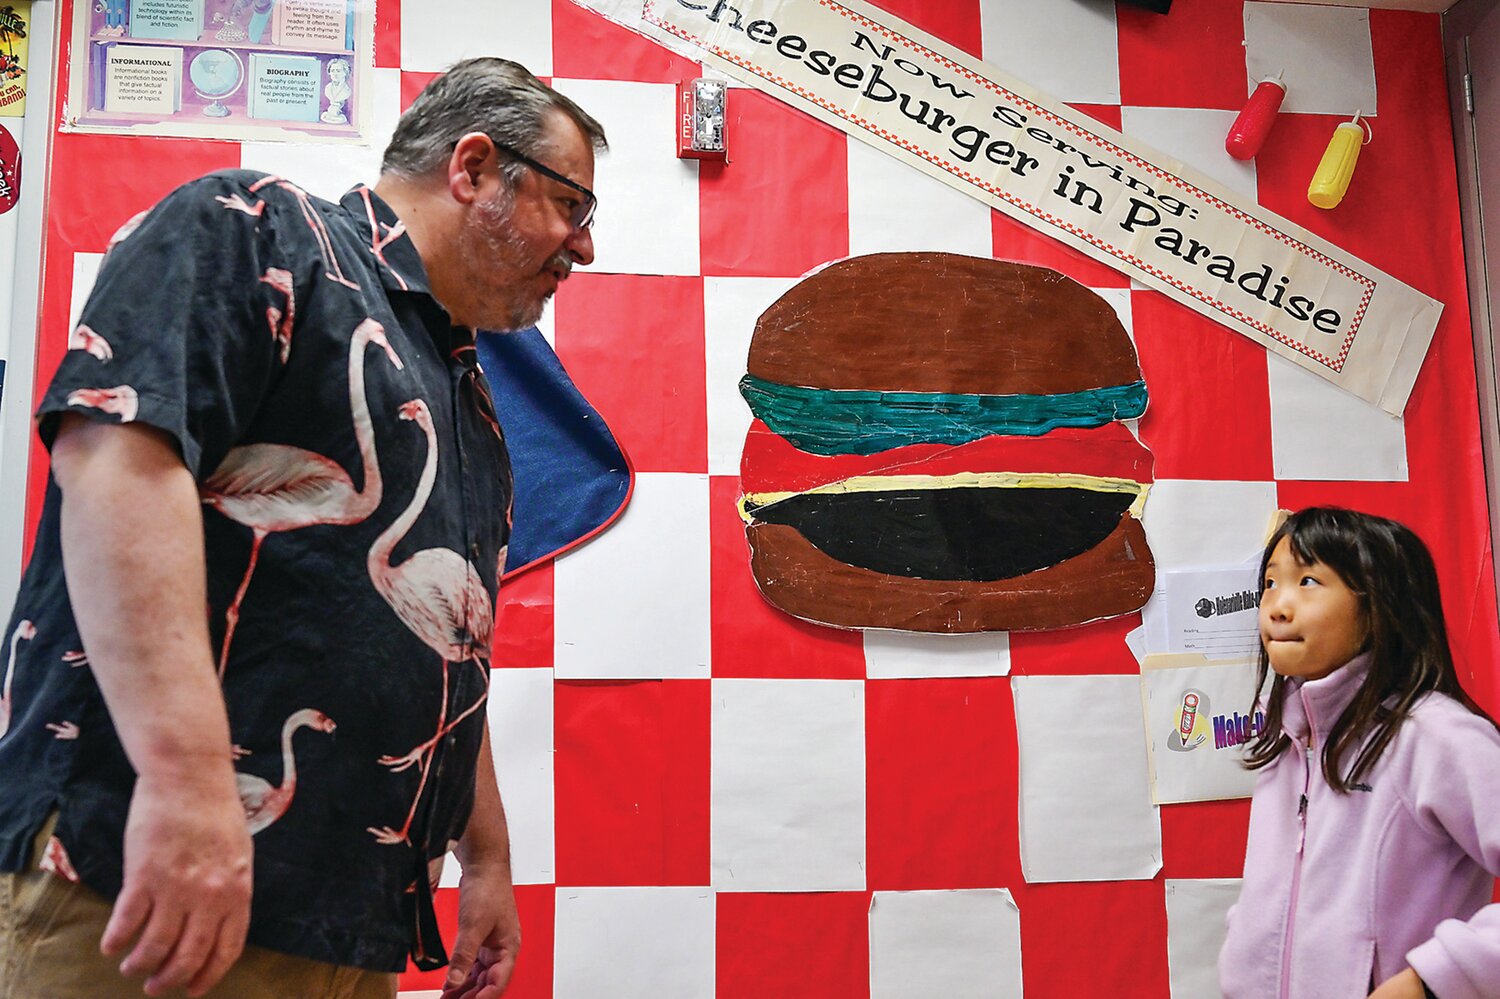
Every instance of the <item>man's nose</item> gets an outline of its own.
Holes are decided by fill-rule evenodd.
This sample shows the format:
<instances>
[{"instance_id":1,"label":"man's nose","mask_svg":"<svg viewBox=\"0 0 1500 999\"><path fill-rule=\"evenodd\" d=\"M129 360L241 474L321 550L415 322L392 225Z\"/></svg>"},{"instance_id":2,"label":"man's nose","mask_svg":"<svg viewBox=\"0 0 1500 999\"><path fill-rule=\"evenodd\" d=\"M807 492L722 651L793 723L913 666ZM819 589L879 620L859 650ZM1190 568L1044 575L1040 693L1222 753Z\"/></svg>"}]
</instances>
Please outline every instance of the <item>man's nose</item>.
<instances>
[{"instance_id":1,"label":"man's nose","mask_svg":"<svg viewBox=\"0 0 1500 999\"><path fill-rule=\"evenodd\" d=\"M592 263L595 258L594 247L591 228L585 228L576 231L566 240L564 246L577 264L586 266Z\"/></svg>"}]
</instances>

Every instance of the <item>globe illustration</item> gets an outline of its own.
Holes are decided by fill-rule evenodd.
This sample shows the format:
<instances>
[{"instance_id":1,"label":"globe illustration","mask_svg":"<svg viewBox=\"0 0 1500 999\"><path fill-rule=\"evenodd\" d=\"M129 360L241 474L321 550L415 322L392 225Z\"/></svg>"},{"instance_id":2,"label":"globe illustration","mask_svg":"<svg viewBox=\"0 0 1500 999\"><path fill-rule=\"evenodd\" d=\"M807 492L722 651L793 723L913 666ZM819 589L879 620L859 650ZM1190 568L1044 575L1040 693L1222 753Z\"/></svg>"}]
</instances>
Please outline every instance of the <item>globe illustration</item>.
<instances>
[{"instance_id":1,"label":"globe illustration","mask_svg":"<svg viewBox=\"0 0 1500 999\"><path fill-rule=\"evenodd\" d=\"M213 101L202 113L211 117L223 117L230 114L229 109L222 103L222 99L231 95L242 85L244 77L244 64L235 53L221 49L205 49L191 60L189 67L189 76L200 97Z\"/></svg>"}]
</instances>

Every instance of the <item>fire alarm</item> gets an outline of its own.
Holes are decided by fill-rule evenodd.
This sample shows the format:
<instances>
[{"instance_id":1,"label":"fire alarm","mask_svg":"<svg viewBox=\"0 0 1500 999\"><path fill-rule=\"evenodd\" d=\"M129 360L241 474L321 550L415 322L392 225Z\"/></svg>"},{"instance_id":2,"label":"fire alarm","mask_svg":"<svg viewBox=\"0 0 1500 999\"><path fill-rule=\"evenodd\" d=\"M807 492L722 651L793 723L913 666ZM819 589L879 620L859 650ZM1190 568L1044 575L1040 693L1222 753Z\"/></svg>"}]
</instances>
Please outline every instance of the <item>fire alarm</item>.
<instances>
[{"instance_id":1,"label":"fire alarm","mask_svg":"<svg viewBox=\"0 0 1500 999\"><path fill-rule=\"evenodd\" d=\"M704 78L697 78L678 84L678 101L677 154L679 158L727 161L726 82Z\"/></svg>"}]
</instances>

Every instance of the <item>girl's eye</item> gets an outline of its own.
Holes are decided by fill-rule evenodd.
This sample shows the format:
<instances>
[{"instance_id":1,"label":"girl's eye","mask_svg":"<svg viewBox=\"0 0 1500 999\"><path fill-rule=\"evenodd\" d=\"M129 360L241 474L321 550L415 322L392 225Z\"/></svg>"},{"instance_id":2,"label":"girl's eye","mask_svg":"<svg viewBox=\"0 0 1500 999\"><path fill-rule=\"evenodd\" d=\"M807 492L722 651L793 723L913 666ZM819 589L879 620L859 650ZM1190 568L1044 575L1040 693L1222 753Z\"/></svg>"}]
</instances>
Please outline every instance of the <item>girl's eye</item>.
<instances>
[{"instance_id":1,"label":"girl's eye","mask_svg":"<svg viewBox=\"0 0 1500 999\"><path fill-rule=\"evenodd\" d=\"M1274 580L1268 578L1264 582L1263 587L1266 591L1274 588L1275 584Z\"/></svg>"},{"instance_id":2,"label":"girl's eye","mask_svg":"<svg viewBox=\"0 0 1500 999\"><path fill-rule=\"evenodd\" d=\"M1306 586L1313 585L1320 585L1319 580L1315 577L1309 575L1307 576L1303 576L1300 581L1300 585Z\"/></svg>"}]
</instances>

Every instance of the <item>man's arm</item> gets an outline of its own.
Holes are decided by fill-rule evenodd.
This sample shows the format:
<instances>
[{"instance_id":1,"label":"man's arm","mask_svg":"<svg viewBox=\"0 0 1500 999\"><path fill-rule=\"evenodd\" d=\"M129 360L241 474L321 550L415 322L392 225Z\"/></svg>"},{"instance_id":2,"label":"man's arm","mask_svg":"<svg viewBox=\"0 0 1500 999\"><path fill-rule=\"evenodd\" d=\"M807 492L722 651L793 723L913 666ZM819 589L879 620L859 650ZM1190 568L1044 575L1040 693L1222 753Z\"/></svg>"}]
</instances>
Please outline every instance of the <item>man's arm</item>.
<instances>
[{"instance_id":1,"label":"man's arm","mask_svg":"<svg viewBox=\"0 0 1500 999\"><path fill-rule=\"evenodd\" d=\"M460 885L458 933L453 946L449 974L443 994L444 999L500 999L513 972L521 940L519 921L513 890L508 830L495 772L487 725L483 733L477 765L474 809L456 853L464 872Z\"/></svg>"},{"instance_id":2,"label":"man's arm","mask_svg":"<svg viewBox=\"0 0 1500 999\"><path fill-rule=\"evenodd\" d=\"M69 597L91 667L125 751L138 774L125 831L123 886L100 945L105 954L118 954L136 940L120 971L127 976L148 976L147 994L184 986L196 997L216 983L242 951L249 915L252 845L236 787L226 712L208 635L203 531L198 489L168 435L144 424L110 425L63 413L52 451L52 471L62 493L61 536Z\"/></svg>"}]
</instances>

